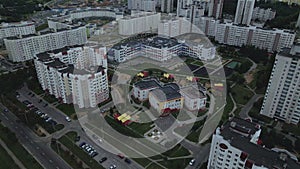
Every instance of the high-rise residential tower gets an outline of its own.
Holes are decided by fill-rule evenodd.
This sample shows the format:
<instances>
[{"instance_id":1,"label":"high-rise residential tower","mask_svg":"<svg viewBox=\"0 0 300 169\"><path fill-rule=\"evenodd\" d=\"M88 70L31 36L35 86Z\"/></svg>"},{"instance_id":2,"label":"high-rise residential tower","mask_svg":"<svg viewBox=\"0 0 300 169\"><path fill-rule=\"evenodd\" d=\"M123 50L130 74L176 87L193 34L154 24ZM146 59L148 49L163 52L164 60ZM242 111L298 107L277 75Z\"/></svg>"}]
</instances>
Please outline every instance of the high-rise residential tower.
<instances>
[{"instance_id":1,"label":"high-rise residential tower","mask_svg":"<svg viewBox=\"0 0 300 169\"><path fill-rule=\"evenodd\" d=\"M222 12L224 0L211 0L209 4L209 11L208 16L211 16L217 19L221 18L222 16Z\"/></svg>"},{"instance_id":2,"label":"high-rise residential tower","mask_svg":"<svg viewBox=\"0 0 300 169\"><path fill-rule=\"evenodd\" d=\"M252 17L253 10L254 8L255 0L238 0L238 2L235 15L234 23L237 24L250 25L250 24Z\"/></svg>"},{"instance_id":3,"label":"high-rise residential tower","mask_svg":"<svg viewBox=\"0 0 300 169\"><path fill-rule=\"evenodd\" d=\"M263 104L261 109L260 114L273 118L283 120L288 123L296 124L299 123L300 117L300 44L296 44L290 48L283 48L283 50L277 54L266 92Z\"/></svg>"}]
</instances>

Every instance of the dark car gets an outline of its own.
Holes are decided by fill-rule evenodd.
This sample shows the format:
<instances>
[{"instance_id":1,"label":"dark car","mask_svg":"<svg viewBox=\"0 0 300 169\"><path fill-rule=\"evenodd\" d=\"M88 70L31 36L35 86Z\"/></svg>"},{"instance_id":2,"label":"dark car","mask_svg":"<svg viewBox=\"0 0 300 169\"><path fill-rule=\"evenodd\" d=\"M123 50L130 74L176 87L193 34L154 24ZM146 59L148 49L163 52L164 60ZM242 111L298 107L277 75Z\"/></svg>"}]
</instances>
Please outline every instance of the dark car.
<instances>
[{"instance_id":1,"label":"dark car","mask_svg":"<svg viewBox=\"0 0 300 169\"><path fill-rule=\"evenodd\" d=\"M117 156L122 159L124 158L124 155L122 154L118 154Z\"/></svg>"},{"instance_id":2,"label":"dark car","mask_svg":"<svg viewBox=\"0 0 300 169\"><path fill-rule=\"evenodd\" d=\"M100 162L98 163L102 163L107 160L107 157L104 157L98 161Z\"/></svg>"},{"instance_id":3,"label":"dark car","mask_svg":"<svg viewBox=\"0 0 300 169\"><path fill-rule=\"evenodd\" d=\"M127 158L126 157L124 161L129 164L131 164L131 160Z\"/></svg>"}]
</instances>

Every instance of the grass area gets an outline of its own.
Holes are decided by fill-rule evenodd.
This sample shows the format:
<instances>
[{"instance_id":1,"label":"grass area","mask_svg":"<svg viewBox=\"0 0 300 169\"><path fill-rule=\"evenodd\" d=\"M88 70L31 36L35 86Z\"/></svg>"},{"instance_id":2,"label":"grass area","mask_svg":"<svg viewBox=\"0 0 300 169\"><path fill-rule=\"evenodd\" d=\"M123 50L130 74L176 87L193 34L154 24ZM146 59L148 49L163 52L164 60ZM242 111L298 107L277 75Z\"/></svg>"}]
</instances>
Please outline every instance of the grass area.
<instances>
[{"instance_id":1,"label":"grass area","mask_svg":"<svg viewBox=\"0 0 300 169\"><path fill-rule=\"evenodd\" d=\"M40 31L45 29L48 28L48 24L46 23L45 23L41 25L37 27L36 26L36 31Z\"/></svg>"},{"instance_id":2,"label":"grass area","mask_svg":"<svg viewBox=\"0 0 300 169\"><path fill-rule=\"evenodd\" d=\"M71 117L75 114L76 114L74 107L74 105L72 104L68 104L62 103L64 104L61 104L55 107L57 108L63 112L68 116Z\"/></svg>"},{"instance_id":3,"label":"grass area","mask_svg":"<svg viewBox=\"0 0 300 169\"><path fill-rule=\"evenodd\" d=\"M59 142L60 142L66 147L76 156L80 159L92 169L104 169L97 161L92 158L85 152L79 147L75 144L74 139L72 140L73 135L74 137L74 133L68 133L60 138L59 137Z\"/></svg>"},{"instance_id":4,"label":"grass area","mask_svg":"<svg viewBox=\"0 0 300 169\"><path fill-rule=\"evenodd\" d=\"M166 168L171 169L176 169L185 168L188 164L192 158L185 158L183 159L168 160L160 161L159 163L166 167Z\"/></svg>"},{"instance_id":5,"label":"grass area","mask_svg":"<svg viewBox=\"0 0 300 169\"><path fill-rule=\"evenodd\" d=\"M260 114L260 111L263 100L263 98L261 98L256 102L255 102L253 106L249 112L249 116L260 121L262 121L266 123L268 123L272 122L273 119L270 118L266 116Z\"/></svg>"},{"instance_id":6,"label":"grass area","mask_svg":"<svg viewBox=\"0 0 300 169\"><path fill-rule=\"evenodd\" d=\"M155 163L153 163L146 168L147 169L162 169L164 168L160 166Z\"/></svg>"},{"instance_id":7,"label":"grass area","mask_svg":"<svg viewBox=\"0 0 300 169\"><path fill-rule=\"evenodd\" d=\"M42 98L45 100L49 103L53 103L59 100L55 98L55 96L48 94L47 94Z\"/></svg>"},{"instance_id":8,"label":"grass area","mask_svg":"<svg viewBox=\"0 0 300 169\"><path fill-rule=\"evenodd\" d=\"M170 150L167 151L162 154L169 157L177 157L186 156L190 155L190 153L187 149L183 147L179 144L178 144Z\"/></svg>"},{"instance_id":9,"label":"grass area","mask_svg":"<svg viewBox=\"0 0 300 169\"><path fill-rule=\"evenodd\" d=\"M197 60L193 61L195 62L192 62L193 65L202 66L204 65L201 61Z\"/></svg>"},{"instance_id":10,"label":"grass area","mask_svg":"<svg viewBox=\"0 0 300 169\"><path fill-rule=\"evenodd\" d=\"M33 157L19 142L15 135L16 134L12 132L6 127L4 127L1 123L0 125L0 137L15 155L23 164L26 168L35 169L43 169L43 168Z\"/></svg>"},{"instance_id":11,"label":"grass area","mask_svg":"<svg viewBox=\"0 0 300 169\"><path fill-rule=\"evenodd\" d=\"M140 123L132 122L128 127L133 130L134 130L138 133L142 135L143 135L148 131L154 127L153 122L145 123Z\"/></svg>"},{"instance_id":12,"label":"grass area","mask_svg":"<svg viewBox=\"0 0 300 169\"><path fill-rule=\"evenodd\" d=\"M286 133L294 133L292 134L296 135L300 136L300 124L296 125L284 123L282 127L282 131Z\"/></svg>"},{"instance_id":13,"label":"grass area","mask_svg":"<svg viewBox=\"0 0 300 169\"><path fill-rule=\"evenodd\" d=\"M151 163L151 161L147 158L132 158L132 160L133 160L142 166L145 167Z\"/></svg>"},{"instance_id":14,"label":"grass area","mask_svg":"<svg viewBox=\"0 0 300 169\"><path fill-rule=\"evenodd\" d=\"M187 140L197 143L199 142L199 137L202 130L202 127L196 131L190 133L186 138Z\"/></svg>"},{"instance_id":15,"label":"grass area","mask_svg":"<svg viewBox=\"0 0 300 169\"><path fill-rule=\"evenodd\" d=\"M0 168L3 169L19 169L18 165L14 162L14 161L9 155L5 149L0 145Z\"/></svg>"},{"instance_id":16,"label":"grass area","mask_svg":"<svg viewBox=\"0 0 300 169\"><path fill-rule=\"evenodd\" d=\"M235 85L231 90L232 95L237 104L240 104L245 105L250 99L253 95L253 92L246 87L242 85Z\"/></svg>"}]
</instances>

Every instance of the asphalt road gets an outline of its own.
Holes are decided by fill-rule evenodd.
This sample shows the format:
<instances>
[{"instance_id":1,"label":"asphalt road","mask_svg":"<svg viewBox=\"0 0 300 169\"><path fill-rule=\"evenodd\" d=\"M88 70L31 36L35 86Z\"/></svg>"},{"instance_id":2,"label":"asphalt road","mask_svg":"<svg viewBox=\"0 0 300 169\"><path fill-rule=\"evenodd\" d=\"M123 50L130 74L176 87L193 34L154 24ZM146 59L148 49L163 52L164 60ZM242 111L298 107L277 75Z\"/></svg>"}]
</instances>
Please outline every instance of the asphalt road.
<instances>
[{"instance_id":1,"label":"asphalt road","mask_svg":"<svg viewBox=\"0 0 300 169\"><path fill-rule=\"evenodd\" d=\"M66 163L49 147L48 143L34 134L32 130L27 127L26 124L16 122L18 119L13 113L9 112L4 113L2 112L0 116L2 123L15 133L19 141L40 163L44 168L51 169L70 169L71 167ZM5 107L1 104L0 105L2 111Z\"/></svg>"}]
</instances>

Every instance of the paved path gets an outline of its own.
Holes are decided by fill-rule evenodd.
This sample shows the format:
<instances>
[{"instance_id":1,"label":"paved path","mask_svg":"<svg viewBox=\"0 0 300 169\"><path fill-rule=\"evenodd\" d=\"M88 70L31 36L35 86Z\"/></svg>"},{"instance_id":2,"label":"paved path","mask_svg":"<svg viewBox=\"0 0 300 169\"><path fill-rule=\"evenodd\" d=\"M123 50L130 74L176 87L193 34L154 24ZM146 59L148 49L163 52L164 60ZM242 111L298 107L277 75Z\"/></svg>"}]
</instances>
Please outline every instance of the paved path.
<instances>
[{"instance_id":1,"label":"paved path","mask_svg":"<svg viewBox=\"0 0 300 169\"><path fill-rule=\"evenodd\" d=\"M259 98L263 97L263 95L261 94L256 94L254 95L253 95L251 99L247 102L241 110L240 114L239 114L242 119L249 118L250 116L248 114L251 109L253 105Z\"/></svg>"},{"instance_id":2,"label":"paved path","mask_svg":"<svg viewBox=\"0 0 300 169\"><path fill-rule=\"evenodd\" d=\"M6 150L9 155L18 166L22 169L26 169L26 168L21 161L17 158L13 152L11 152L11 151L4 142L0 139L0 145Z\"/></svg>"}]
</instances>

